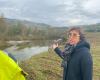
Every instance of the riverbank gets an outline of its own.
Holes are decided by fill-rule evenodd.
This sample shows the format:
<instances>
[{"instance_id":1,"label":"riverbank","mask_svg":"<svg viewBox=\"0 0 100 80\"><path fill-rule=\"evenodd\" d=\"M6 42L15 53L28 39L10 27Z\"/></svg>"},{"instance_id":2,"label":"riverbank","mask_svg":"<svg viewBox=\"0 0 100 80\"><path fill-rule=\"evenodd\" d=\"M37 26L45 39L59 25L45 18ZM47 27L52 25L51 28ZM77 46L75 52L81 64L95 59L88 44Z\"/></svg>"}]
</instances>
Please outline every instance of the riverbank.
<instances>
[{"instance_id":1,"label":"riverbank","mask_svg":"<svg viewBox=\"0 0 100 80\"><path fill-rule=\"evenodd\" d=\"M0 41L0 49L3 50L8 47L9 47L13 46L5 41Z\"/></svg>"},{"instance_id":2,"label":"riverbank","mask_svg":"<svg viewBox=\"0 0 100 80\"><path fill-rule=\"evenodd\" d=\"M27 80L62 80L62 69L60 65L61 65L60 62L61 64L61 59L53 52L55 51L50 50L47 52L45 52L38 55L36 55L32 57L30 57L32 58L28 60L21 63L20 65L29 75L27 76ZM99 64L100 58L100 53L99 55L100 50L100 46L98 46L95 48L92 46L91 52L92 54L94 64L93 65L93 72L94 70L93 77L94 79L92 80L99 80L100 74L100 62Z\"/></svg>"},{"instance_id":3,"label":"riverbank","mask_svg":"<svg viewBox=\"0 0 100 80\"><path fill-rule=\"evenodd\" d=\"M23 69L30 75L27 76L27 80L61 80L62 76L62 70L60 66L61 60L56 54L55 55L53 51L48 51L50 52L45 52L38 55L36 55L32 57L30 57L32 58L28 60L23 62L20 64Z\"/></svg>"}]
</instances>

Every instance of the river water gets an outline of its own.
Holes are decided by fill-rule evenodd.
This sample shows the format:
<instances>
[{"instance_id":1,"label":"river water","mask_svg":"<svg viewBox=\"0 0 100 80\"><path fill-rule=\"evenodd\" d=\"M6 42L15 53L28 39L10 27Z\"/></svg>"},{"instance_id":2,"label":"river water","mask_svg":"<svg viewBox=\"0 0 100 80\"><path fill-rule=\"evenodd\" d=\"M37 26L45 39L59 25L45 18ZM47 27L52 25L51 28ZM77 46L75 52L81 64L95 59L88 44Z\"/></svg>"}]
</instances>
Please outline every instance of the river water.
<instances>
[{"instance_id":1,"label":"river water","mask_svg":"<svg viewBox=\"0 0 100 80\"><path fill-rule=\"evenodd\" d=\"M42 46L40 42L39 41L37 45L36 42L31 42L29 43L27 44L31 44L31 47L28 47L28 46L22 49L17 49L20 47L16 45L16 44L12 46L5 49L5 50L7 53L11 53L18 61L21 61L29 59L33 56L37 54L39 54L43 52L48 51L48 45L47 47L48 41L46 45L46 42L43 43L42 41ZM18 42L14 42L13 40L13 44L16 43ZM20 42L19 44L21 44ZM11 41L10 42L11 44ZM35 45L34 46L34 44L35 44ZM33 45L33 46L32 47L32 45Z\"/></svg>"}]
</instances>

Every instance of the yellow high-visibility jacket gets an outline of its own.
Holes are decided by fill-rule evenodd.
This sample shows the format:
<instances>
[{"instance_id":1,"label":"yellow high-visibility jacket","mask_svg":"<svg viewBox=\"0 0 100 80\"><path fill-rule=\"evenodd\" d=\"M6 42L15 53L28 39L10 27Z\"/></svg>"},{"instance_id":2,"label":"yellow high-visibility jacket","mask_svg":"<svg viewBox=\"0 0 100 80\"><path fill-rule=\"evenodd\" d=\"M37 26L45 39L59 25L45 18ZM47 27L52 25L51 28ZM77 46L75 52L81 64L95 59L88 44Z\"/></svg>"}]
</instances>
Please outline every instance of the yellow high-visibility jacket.
<instances>
[{"instance_id":1,"label":"yellow high-visibility jacket","mask_svg":"<svg viewBox=\"0 0 100 80\"><path fill-rule=\"evenodd\" d=\"M7 55L5 54L6 53L0 50L0 80L25 80L25 78L23 74L22 75L23 70L18 66L18 64Z\"/></svg>"}]
</instances>

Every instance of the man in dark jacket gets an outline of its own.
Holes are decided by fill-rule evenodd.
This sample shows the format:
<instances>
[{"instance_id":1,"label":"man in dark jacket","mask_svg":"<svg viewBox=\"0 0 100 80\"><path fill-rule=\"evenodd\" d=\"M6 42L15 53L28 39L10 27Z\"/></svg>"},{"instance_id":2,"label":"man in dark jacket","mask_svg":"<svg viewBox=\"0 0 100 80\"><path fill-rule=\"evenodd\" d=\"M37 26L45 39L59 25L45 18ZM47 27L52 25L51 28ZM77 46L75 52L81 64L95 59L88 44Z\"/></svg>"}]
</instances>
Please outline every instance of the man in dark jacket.
<instances>
[{"instance_id":1,"label":"man in dark jacket","mask_svg":"<svg viewBox=\"0 0 100 80\"><path fill-rule=\"evenodd\" d=\"M73 28L71 28L68 33L69 33L68 36L68 40L65 46L65 50L63 51L62 51L58 48L58 44L53 44L52 46L55 52L63 59L62 66L64 68L63 71L63 80L92 80L93 65L92 58L90 52L90 46L88 42L86 41L84 36L80 28L76 27L78 28L75 27Z\"/></svg>"}]
</instances>

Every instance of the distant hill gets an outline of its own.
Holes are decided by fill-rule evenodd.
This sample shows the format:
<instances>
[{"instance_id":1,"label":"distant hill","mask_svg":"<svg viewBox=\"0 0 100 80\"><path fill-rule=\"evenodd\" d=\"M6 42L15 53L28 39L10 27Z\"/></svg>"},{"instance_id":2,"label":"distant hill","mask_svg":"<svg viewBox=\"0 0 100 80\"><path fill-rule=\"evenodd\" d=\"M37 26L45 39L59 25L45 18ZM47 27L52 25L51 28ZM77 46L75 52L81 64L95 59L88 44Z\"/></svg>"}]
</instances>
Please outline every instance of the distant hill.
<instances>
[{"instance_id":1,"label":"distant hill","mask_svg":"<svg viewBox=\"0 0 100 80\"><path fill-rule=\"evenodd\" d=\"M75 25L74 27L80 27L84 29L85 31L90 32L100 32L100 23L98 23L94 24L84 25L76 25L78 26ZM74 26L70 26L72 27Z\"/></svg>"},{"instance_id":2,"label":"distant hill","mask_svg":"<svg viewBox=\"0 0 100 80\"><path fill-rule=\"evenodd\" d=\"M96 23L98 24L86 25L84 29L89 32L100 32L100 23Z\"/></svg>"},{"instance_id":3,"label":"distant hill","mask_svg":"<svg viewBox=\"0 0 100 80\"><path fill-rule=\"evenodd\" d=\"M53 27L50 25L42 23L38 23L25 20L10 19L6 18L5 17L5 21L10 25L14 25L18 23L24 24L25 25L29 27L35 27L40 28L44 28Z\"/></svg>"},{"instance_id":4,"label":"distant hill","mask_svg":"<svg viewBox=\"0 0 100 80\"><path fill-rule=\"evenodd\" d=\"M6 22L10 25L14 25L18 23L20 23L26 25L28 27L34 27L42 30L46 30L50 28L55 28L59 29L64 30L68 28L67 26L60 26L62 27L53 26L43 23L30 22L30 21L23 20L11 19L5 18ZM84 30L91 32L100 32L100 23L95 23L97 24L84 25L77 25L80 27L84 28ZM71 27L73 26L68 26Z\"/></svg>"},{"instance_id":5,"label":"distant hill","mask_svg":"<svg viewBox=\"0 0 100 80\"><path fill-rule=\"evenodd\" d=\"M31 21L22 20L10 19L4 18L0 18L0 37L3 37L0 39L5 40L32 40L41 39L39 40L44 39L50 39L48 40L52 39L56 39L61 38L61 37L66 38L66 33L68 29L68 27L66 26L56 27L58 26L53 26L43 23L29 22ZM100 23L96 23L98 24L84 25L78 25L78 26L83 28L85 31L90 32L100 32ZM68 26L71 27L73 26Z\"/></svg>"}]
</instances>

